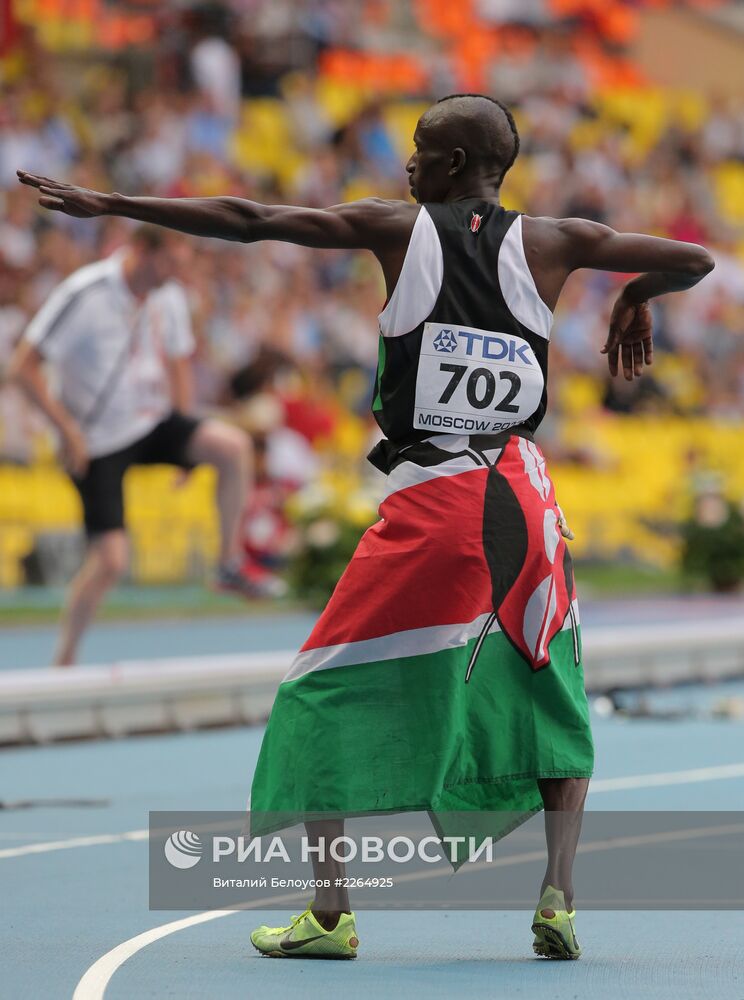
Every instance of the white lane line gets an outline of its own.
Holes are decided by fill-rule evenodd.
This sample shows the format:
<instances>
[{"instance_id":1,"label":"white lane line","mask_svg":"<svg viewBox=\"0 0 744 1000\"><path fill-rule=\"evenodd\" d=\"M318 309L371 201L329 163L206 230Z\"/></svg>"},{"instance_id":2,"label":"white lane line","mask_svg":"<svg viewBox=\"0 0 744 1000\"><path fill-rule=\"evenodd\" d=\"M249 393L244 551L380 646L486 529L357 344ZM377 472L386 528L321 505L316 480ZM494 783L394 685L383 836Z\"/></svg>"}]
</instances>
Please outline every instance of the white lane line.
<instances>
[{"instance_id":1,"label":"white lane line","mask_svg":"<svg viewBox=\"0 0 744 1000\"><path fill-rule=\"evenodd\" d=\"M663 772L606 779L592 779L589 790L589 795L606 792L687 784L744 777L744 762L733 764L671 772ZM73 848L110 844L128 841L138 841L147 840L149 832L146 828L115 834L106 834L72 838L65 840L29 844L11 848L0 849L0 860Z\"/></svg>"},{"instance_id":2,"label":"white lane line","mask_svg":"<svg viewBox=\"0 0 744 1000\"><path fill-rule=\"evenodd\" d=\"M73 995L73 1000L100 1000L103 996L109 981L122 964L139 951L155 941L186 928L226 916L239 911L235 910L217 910L202 913L165 924L151 929L124 942L105 954L90 967L78 983Z\"/></svg>"},{"instance_id":3,"label":"white lane line","mask_svg":"<svg viewBox=\"0 0 744 1000\"><path fill-rule=\"evenodd\" d=\"M147 840L151 832L165 832L146 828L114 834L105 834L71 838L60 841L44 842L19 846L0 850L0 859L74 848L116 843L130 841L140 841ZM197 829L199 833L211 831L222 832L224 828L224 823L215 822L210 824L200 824Z\"/></svg>"},{"instance_id":4,"label":"white lane line","mask_svg":"<svg viewBox=\"0 0 744 1000\"><path fill-rule=\"evenodd\" d=\"M51 841L23 845L12 848L0 849L0 859L11 858L81 847L86 847L130 841L142 841L148 839L149 829L140 829L114 834L93 835L85 837L70 838L65 840Z\"/></svg>"},{"instance_id":5,"label":"white lane line","mask_svg":"<svg viewBox=\"0 0 744 1000\"><path fill-rule=\"evenodd\" d=\"M102 956L86 971L75 989L72 1000L104 1000L105 991L112 977L127 960L152 943L184 929L236 913L302 898L302 892L256 900L245 906L229 910L207 911L153 928L124 942ZM740 834L744 832L744 824L736 823L717 826L613 838L580 844L577 853L591 853L617 849L684 840L713 835ZM475 862L468 871L477 871L546 859L546 850L542 849L510 855L490 862ZM450 878L452 874L447 868L434 871L413 872L400 875L395 881L402 883L442 877Z\"/></svg>"},{"instance_id":6,"label":"white lane line","mask_svg":"<svg viewBox=\"0 0 744 1000\"><path fill-rule=\"evenodd\" d=\"M606 779L592 780L589 789L589 794L630 789L688 784L725 779L744 777L744 762L732 764L684 770L673 772L663 772Z\"/></svg>"},{"instance_id":7,"label":"white lane line","mask_svg":"<svg viewBox=\"0 0 744 1000\"><path fill-rule=\"evenodd\" d=\"M305 894L298 892L256 900L246 906L228 910L207 911L158 926L142 933L124 942L105 954L88 969L79 982L74 992L72 1000L102 1000L107 986L115 972L132 956L152 943L188 927L194 926L249 909L257 909L278 902L291 902L302 898Z\"/></svg>"}]
</instances>

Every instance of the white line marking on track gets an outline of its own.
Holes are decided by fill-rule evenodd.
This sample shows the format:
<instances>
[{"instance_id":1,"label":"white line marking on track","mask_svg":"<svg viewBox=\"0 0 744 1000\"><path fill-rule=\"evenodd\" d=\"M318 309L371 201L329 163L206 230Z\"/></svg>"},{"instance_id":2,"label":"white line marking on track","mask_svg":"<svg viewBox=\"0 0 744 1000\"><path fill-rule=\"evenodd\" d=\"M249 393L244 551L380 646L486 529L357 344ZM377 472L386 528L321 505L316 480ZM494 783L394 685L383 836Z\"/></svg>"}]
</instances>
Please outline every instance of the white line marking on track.
<instances>
[{"instance_id":1,"label":"white line marking on track","mask_svg":"<svg viewBox=\"0 0 744 1000\"><path fill-rule=\"evenodd\" d=\"M155 941L186 928L226 916L239 911L235 910L215 910L201 913L156 927L124 942L105 954L89 968L79 982L73 994L73 1000L101 1000L112 977L122 964L139 951Z\"/></svg>"},{"instance_id":2,"label":"white line marking on track","mask_svg":"<svg viewBox=\"0 0 744 1000\"><path fill-rule=\"evenodd\" d=\"M130 841L142 841L148 839L149 829L140 829L114 834L90 835L92 836L70 838L65 840L53 841L22 845L18 847L0 849L0 859L7 858L13 858L27 855L38 854L80 847L86 847Z\"/></svg>"},{"instance_id":3,"label":"white line marking on track","mask_svg":"<svg viewBox=\"0 0 744 1000\"><path fill-rule=\"evenodd\" d=\"M668 786L744 777L744 762L732 764L684 770L673 772L665 772L605 779L593 780L590 785L589 794L638 788Z\"/></svg>"},{"instance_id":4,"label":"white line marking on track","mask_svg":"<svg viewBox=\"0 0 744 1000\"><path fill-rule=\"evenodd\" d=\"M86 972L75 989L72 1000L102 1000L107 986L115 972L132 956L155 941L175 933L181 930L240 912L244 909L255 909L278 902L290 902L302 898L303 894L298 892L277 897L269 897L253 901L249 906L227 910L207 911L161 925L144 932L120 944L97 960Z\"/></svg>"},{"instance_id":5,"label":"white line marking on track","mask_svg":"<svg viewBox=\"0 0 744 1000\"><path fill-rule=\"evenodd\" d=\"M589 790L589 795L598 794L605 792L688 784L744 777L744 762L672 772L662 772L605 779L592 779ZM142 841L148 838L149 830L141 829L112 834L106 834L72 838L64 840L22 845L17 847L0 849L0 860L73 848L95 846L130 841Z\"/></svg>"},{"instance_id":6,"label":"white line marking on track","mask_svg":"<svg viewBox=\"0 0 744 1000\"><path fill-rule=\"evenodd\" d=\"M186 928L236 913L282 902L289 902L302 897L302 892L257 900L245 907L228 910L207 911L153 928L124 942L102 956L85 973L75 989L72 1000L104 1000L105 991L112 977L127 960L152 943ZM702 836L740 833L744 832L744 825L737 823L717 826L613 838L578 845L578 853L592 853L626 847L635 847L649 844L684 840ZM546 858L546 849L509 855L491 862L473 863L471 871L514 865ZM412 882L430 878L451 877L450 870L442 870L406 873L398 877L397 882Z\"/></svg>"}]
</instances>

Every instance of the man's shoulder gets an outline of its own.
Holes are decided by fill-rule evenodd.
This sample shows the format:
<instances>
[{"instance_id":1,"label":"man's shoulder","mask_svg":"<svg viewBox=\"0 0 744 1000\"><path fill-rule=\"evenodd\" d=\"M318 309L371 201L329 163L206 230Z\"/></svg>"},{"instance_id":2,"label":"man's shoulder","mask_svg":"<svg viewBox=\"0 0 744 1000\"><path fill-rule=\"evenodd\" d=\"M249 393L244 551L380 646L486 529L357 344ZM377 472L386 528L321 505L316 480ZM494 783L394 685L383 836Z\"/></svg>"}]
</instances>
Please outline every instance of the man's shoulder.
<instances>
[{"instance_id":1,"label":"man's shoulder","mask_svg":"<svg viewBox=\"0 0 744 1000\"><path fill-rule=\"evenodd\" d=\"M523 226L530 229L545 232L553 232L560 229L563 223L571 221L566 219L547 216L531 216L524 214L522 216L523 222Z\"/></svg>"},{"instance_id":2,"label":"man's shoulder","mask_svg":"<svg viewBox=\"0 0 744 1000\"><path fill-rule=\"evenodd\" d=\"M174 279L171 279L150 292L147 297L147 309L151 319L157 315L179 328L190 328L191 318L191 308L187 289L182 283Z\"/></svg>"},{"instance_id":3,"label":"man's shoulder","mask_svg":"<svg viewBox=\"0 0 744 1000\"><path fill-rule=\"evenodd\" d=\"M370 196L365 198L359 199L345 203L349 205L366 206L373 210L386 211L394 209L409 210L415 213L420 206L418 204L402 199L388 199L375 196Z\"/></svg>"},{"instance_id":4,"label":"man's shoulder","mask_svg":"<svg viewBox=\"0 0 744 1000\"><path fill-rule=\"evenodd\" d=\"M74 295L102 282L109 280L117 274L117 260L113 257L108 257L82 266L63 279L58 288L70 295Z\"/></svg>"},{"instance_id":5,"label":"man's shoulder","mask_svg":"<svg viewBox=\"0 0 744 1000\"><path fill-rule=\"evenodd\" d=\"M87 317L105 315L105 310L84 308L88 301L88 293L99 287L104 288L115 275L116 271L109 258L79 267L59 283L52 291L29 324L24 335L27 340L37 344L50 339L50 334L55 333L55 343L65 340L72 329L80 330L81 311L78 307L83 305L82 314Z\"/></svg>"},{"instance_id":6,"label":"man's shoulder","mask_svg":"<svg viewBox=\"0 0 744 1000\"><path fill-rule=\"evenodd\" d=\"M407 244L412 232L421 207L417 204L397 199L387 199L371 197L334 206L332 210L339 218L343 219L350 233L359 241L358 246L372 250L379 258L390 253L400 253Z\"/></svg>"},{"instance_id":7,"label":"man's shoulder","mask_svg":"<svg viewBox=\"0 0 744 1000\"><path fill-rule=\"evenodd\" d=\"M148 302L164 306L174 306L179 307L185 303L188 304L188 295L186 289L182 283L175 279L170 279L150 292L148 296Z\"/></svg>"},{"instance_id":8,"label":"man's shoulder","mask_svg":"<svg viewBox=\"0 0 744 1000\"><path fill-rule=\"evenodd\" d=\"M394 219L411 219L416 217L420 210L421 206L415 203L399 199L386 199L378 197L368 197L341 204L337 209L359 216L377 220Z\"/></svg>"},{"instance_id":9,"label":"man's shoulder","mask_svg":"<svg viewBox=\"0 0 744 1000\"><path fill-rule=\"evenodd\" d=\"M598 229L605 228L593 220L579 217L565 217L531 216L523 215L525 227L534 232L548 235L552 234L567 237L583 235L588 232L594 232Z\"/></svg>"},{"instance_id":10,"label":"man's shoulder","mask_svg":"<svg viewBox=\"0 0 744 1000\"><path fill-rule=\"evenodd\" d=\"M591 220L573 217L561 218L542 216L523 216L523 238L526 247L530 246L540 251L554 251L561 254L596 237L598 233L606 229Z\"/></svg>"}]
</instances>

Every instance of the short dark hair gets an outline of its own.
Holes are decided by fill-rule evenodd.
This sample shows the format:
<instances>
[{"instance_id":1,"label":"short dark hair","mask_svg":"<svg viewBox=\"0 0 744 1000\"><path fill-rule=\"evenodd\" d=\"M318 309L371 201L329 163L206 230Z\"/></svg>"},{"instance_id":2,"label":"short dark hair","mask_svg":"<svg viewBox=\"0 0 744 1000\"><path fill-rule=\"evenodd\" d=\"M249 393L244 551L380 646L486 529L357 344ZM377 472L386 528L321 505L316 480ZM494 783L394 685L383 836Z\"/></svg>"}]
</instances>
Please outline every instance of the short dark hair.
<instances>
[{"instance_id":1,"label":"short dark hair","mask_svg":"<svg viewBox=\"0 0 744 1000\"><path fill-rule=\"evenodd\" d=\"M168 237L166 230L161 227L148 223L140 223L133 230L130 236L130 241L139 243L147 250L152 252L162 249L166 244Z\"/></svg>"},{"instance_id":2,"label":"short dark hair","mask_svg":"<svg viewBox=\"0 0 744 1000\"><path fill-rule=\"evenodd\" d=\"M505 175L513 165L519 153L520 147L520 138L514 117L507 105L495 98L479 93L456 93L441 98L435 103L438 105L451 100L472 98L485 100L496 106L500 111L505 121L504 134L502 138L506 141L498 143L503 147L504 163L499 179L499 183L503 182Z\"/></svg>"}]
</instances>

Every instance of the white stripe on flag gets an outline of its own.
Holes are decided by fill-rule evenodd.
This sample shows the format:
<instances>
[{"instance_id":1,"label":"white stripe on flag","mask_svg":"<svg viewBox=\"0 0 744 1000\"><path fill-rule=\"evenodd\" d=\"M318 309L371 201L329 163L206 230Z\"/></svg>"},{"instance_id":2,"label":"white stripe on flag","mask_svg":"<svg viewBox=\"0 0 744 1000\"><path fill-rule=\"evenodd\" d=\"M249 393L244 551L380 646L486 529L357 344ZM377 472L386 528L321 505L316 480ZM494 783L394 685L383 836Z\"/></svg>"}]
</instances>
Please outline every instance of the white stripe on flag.
<instances>
[{"instance_id":1,"label":"white stripe on flag","mask_svg":"<svg viewBox=\"0 0 744 1000\"><path fill-rule=\"evenodd\" d=\"M406 657L429 654L466 645L471 640L479 636L491 613L484 613L471 622L427 627L402 631L375 638L306 650L298 654L282 683L298 679L311 671L377 662ZM489 630L489 636L500 630L499 622L495 619ZM571 628L571 619L568 615L562 629Z\"/></svg>"}]
</instances>

